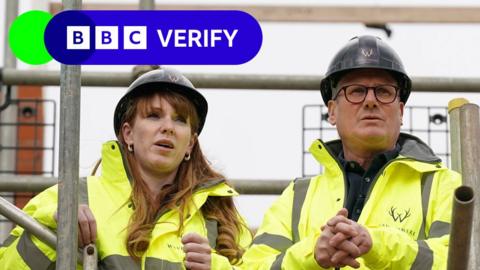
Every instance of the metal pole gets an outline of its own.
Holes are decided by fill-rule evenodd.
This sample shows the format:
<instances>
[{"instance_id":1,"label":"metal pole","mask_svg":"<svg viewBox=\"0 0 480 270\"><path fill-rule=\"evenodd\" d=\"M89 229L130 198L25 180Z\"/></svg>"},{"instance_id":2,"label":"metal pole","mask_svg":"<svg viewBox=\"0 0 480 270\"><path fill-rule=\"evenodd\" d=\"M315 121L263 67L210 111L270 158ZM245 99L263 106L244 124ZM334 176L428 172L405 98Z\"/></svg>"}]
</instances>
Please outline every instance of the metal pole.
<instances>
[{"instance_id":1,"label":"metal pole","mask_svg":"<svg viewBox=\"0 0 480 270\"><path fill-rule=\"evenodd\" d=\"M0 176L0 191L11 191L36 192L40 192L56 184L57 184L57 178L51 177L21 175L16 176ZM228 180L239 193L252 195L256 194L260 195L273 194L280 194L287 186L292 181L286 180L272 180L262 179L264 180L252 179L248 180L242 179L244 180Z\"/></svg>"},{"instance_id":2,"label":"metal pole","mask_svg":"<svg viewBox=\"0 0 480 270\"><path fill-rule=\"evenodd\" d=\"M155 1L153 0L140 0L139 3L139 9L142 10L154 10L155 8Z\"/></svg>"},{"instance_id":3,"label":"metal pole","mask_svg":"<svg viewBox=\"0 0 480 270\"><path fill-rule=\"evenodd\" d=\"M0 192L40 192L52 186L57 184L58 179L54 177L49 177L29 175L4 176L0 175Z\"/></svg>"},{"instance_id":4,"label":"metal pole","mask_svg":"<svg viewBox=\"0 0 480 270\"><path fill-rule=\"evenodd\" d=\"M7 200L0 196L0 213L5 216L11 221L15 223L21 227L26 231L33 235L52 248L56 250L57 244L57 237L51 230L40 223L25 213ZM90 244L85 247L83 252L78 254L78 263L81 264L86 261L90 264L95 260L96 263L97 259L89 258L88 259L84 258L83 254L86 253L90 256L94 254L97 255L96 247L92 244ZM84 268L85 269L95 269L93 268Z\"/></svg>"},{"instance_id":5,"label":"metal pole","mask_svg":"<svg viewBox=\"0 0 480 270\"><path fill-rule=\"evenodd\" d=\"M88 244L83 250L83 269L86 270L97 270L98 268L98 254L95 245L91 244Z\"/></svg>"},{"instance_id":6,"label":"metal pole","mask_svg":"<svg viewBox=\"0 0 480 270\"><path fill-rule=\"evenodd\" d=\"M241 194L245 194L252 195L256 194L269 195L281 194L291 181L277 180L228 180L234 186L235 190Z\"/></svg>"},{"instance_id":7,"label":"metal pole","mask_svg":"<svg viewBox=\"0 0 480 270\"><path fill-rule=\"evenodd\" d=\"M56 270L75 269L76 265L77 243L78 188L79 174L79 145L80 89L80 66L70 66L62 65L62 79L60 104L61 110L60 116L59 165L59 169L58 218L57 261Z\"/></svg>"},{"instance_id":8,"label":"metal pole","mask_svg":"<svg viewBox=\"0 0 480 270\"><path fill-rule=\"evenodd\" d=\"M473 188L466 186L461 186L456 189L454 195L454 201L452 213L452 221L451 225L449 246L447 269L450 270L464 270L468 269L469 256L471 236L474 205L474 197Z\"/></svg>"},{"instance_id":9,"label":"metal pole","mask_svg":"<svg viewBox=\"0 0 480 270\"><path fill-rule=\"evenodd\" d=\"M319 85L323 76L311 75L294 75L240 74L224 74L184 73L197 88L218 89L290 90L306 90L319 91ZM435 77L415 77L412 79L415 87L412 91L419 92L443 92L447 93L458 92L465 92L478 93L480 88L480 78L457 78ZM6 84L17 85L49 85L54 86L59 85L59 80L60 76L58 71L33 70L35 71L19 70L6 68L0 70L0 81ZM128 87L133 80L132 72L82 72L82 86Z\"/></svg>"},{"instance_id":10,"label":"metal pole","mask_svg":"<svg viewBox=\"0 0 480 270\"><path fill-rule=\"evenodd\" d=\"M13 21L18 15L18 0L7 0L9 1L5 1L5 29L4 36L5 34L4 47L4 66L10 68L16 68L16 59L11 50L8 43L8 34L10 26Z\"/></svg>"},{"instance_id":11,"label":"metal pole","mask_svg":"<svg viewBox=\"0 0 480 270\"><path fill-rule=\"evenodd\" d=\"M34 235L38 238L43 242L53 248L55 248L56 244L57 238L54 233L31 217L2 197L0 195L0 213L6 217L11 221L19 225L25 229L25 230Z\"/></svg>"},{"instance_id":12,"label":"metal pole","mask_svg":"<svg viewBox=\"0 0 480 270\"><path fill-rule=\"evenodd\" d=\"M380 25L394 23L462 23L475 24L480 22L480 9L477 5L465 6L440 6L436 5L422 6L381 6L377 4L373 5L351 5L347 6L343 5L295 5L294 1L287 5L281 4L276 5L272 4L265 5L259 4L255 4L255 1L231 1L221 4L222 1L187 1L191 4L181 3L177 4L173 1L169 4L162 0L157 6L160 10L240 10L248 13L255 17L257 21L264 22L298 22L321 23L351 23L374 24ZM138 7L130 1L100 1L89 1L82 7L87 10L131 10ZM51 6L53 13L60 10L60 4L52 1ZM246 3L244 4L234 4L237 3ZM217 4L212 2L220 2Z\"/></svg>"},{"instance_id":13,"label":"metal pole","mask_svg":"<svg viewBox=\"0 0 480 270\"><path fill-rule=\"evenodd\" d=\"M17 127L14 126L10 127L3 126L0 130L0 173L3 171L16 171L15 161L16 157L16 152L12 150L1 149L5 146L16 146L17 138ZM15 69L17 65L16 59L11 50L8 43L8 33L11 24L18 14L18 0L9 0L5 2L5 18L4 41L4 67ZM11 105L0 113L0 123L13 123L17 122L17 113L16 106ZM11 223L0 222L0 242L4 240L12 228ZM5 100L1 96L6 93L6 86L2 86L0 82L0 87L4 88L0 90L0 104L4 104ZM11 88L11 99L17 99L17 87L13 86ZM4 194L2 195L10 196L14 194Z\"/></svg>"},{"instance_id":14,"label":"metal pole","mask_svg":"<svg viewBox=\"0 0 480 270\"><path fill-rule=\"evenodd\" d=\"M460 107L468 103L468 100L461 98L457 98L450 101L449 100L448 107L449 118L450 133L451 157L451 169L456 171L462 173L461 169L460 150L461 146L460 145Z\"/></svg>"},{"instance_id":15,"label":"metal pole","mask_svg":"<svg viewBox=\"0 0 480 270\"><path fill-rule=\"evenodd\" d=\"M461 160L461 168L464 186L465 185L472 187L474 191L474 194L479 194L480 188L479 184L480 168L480 146L479 142L480 130L480 124L479 109L478 105L469 103L460 107L460 116ZM470 262L469 269L479 269L480 265L480 259L478 256L477 252L480 252L480 217L478 209L480 209L480 200L475 200L474 207L478 210L474 212L473 225L473 231L472 244L470 252L471 261Z\"/></svg>"},{"instance_id":16,"label":"metal pole","mask_svg":"<svg viewBox=\"0 0 480 270\"><path fill-rule=\"evenodd\" d=\"M140 0L139 5L139 9L142 10L154 10L155 8L155 1L153 0Z\"/></svg>"},{"instance_id":17,"label":"metal pole","mask_svg":"<svg viewBox=\"0 0 480 270\"><path fill-rule=\"evenodd\" d=\"M59 167L58 222L57 257L56 270L75 270L77 261L77 248L78 242L77 238L78 216L78 192L79 170L79 148L80 108L81 66L65 65L61 64L60 95L60 112ZM65 10L81 8L81 0L63 0L62 2Z\"/></svg>"}]
</instances>

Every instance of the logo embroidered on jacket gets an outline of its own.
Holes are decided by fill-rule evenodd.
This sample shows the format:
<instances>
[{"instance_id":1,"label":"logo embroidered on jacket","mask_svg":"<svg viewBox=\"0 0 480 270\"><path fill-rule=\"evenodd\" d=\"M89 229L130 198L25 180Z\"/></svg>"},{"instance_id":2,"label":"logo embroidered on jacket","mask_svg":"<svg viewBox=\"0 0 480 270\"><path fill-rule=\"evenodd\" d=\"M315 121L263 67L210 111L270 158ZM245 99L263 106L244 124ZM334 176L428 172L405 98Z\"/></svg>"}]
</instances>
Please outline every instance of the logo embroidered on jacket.
<instances>
[{"instance_id":1,"label":"logo embroidered on jacket","mask_svg":"<svg viewBox=\"0 0 480 270\"><path fill-rule=\"evenodd\" d=\"M406 219L411 216L410 209L410 208L407 210L403 210L403 213L397 212L397 208L392 206L389 211L388 214L392 217L395 222L399 222L401 223Z\"/></svg>"},{"instance_id":2,"label":"logo embroidered on jacket","mask_svg":"<svg viewBox=\"0 0 480 270\"><path fill-rule=\"evenodd\" d=\"M183 251L183 246L179 245L171 244L167 244L167 247L171 249L174 249L179 251Z\"/></svg>"},{"instance_id":3,"label":"logo embroidered on jacket","mask_svg":"<svg viewBox=\"0 0 480 270\"><path fill-rule=\"evenodd\" d=\"M380 224L380 226L387 228L394 228L399 230L412 236L412 239L416 239L417 235L417 233L415 231L408 228L397 227L395 226L392 227L391 225L387 224Z\"/></svg>"}]
</instances>

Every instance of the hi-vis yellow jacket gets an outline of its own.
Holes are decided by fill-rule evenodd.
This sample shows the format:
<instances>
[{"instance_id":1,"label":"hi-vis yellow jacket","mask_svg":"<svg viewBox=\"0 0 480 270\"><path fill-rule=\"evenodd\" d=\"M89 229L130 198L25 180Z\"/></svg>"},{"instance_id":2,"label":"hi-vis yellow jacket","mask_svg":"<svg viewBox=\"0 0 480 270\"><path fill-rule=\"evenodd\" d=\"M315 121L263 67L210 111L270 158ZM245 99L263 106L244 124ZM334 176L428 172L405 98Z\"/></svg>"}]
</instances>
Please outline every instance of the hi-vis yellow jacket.
<instances>
[{"instance_id":1,"label":"hi-vis yellow jacket","mask_svg":"<svg viewBox=\"0 0 480 270\"><path fill-rule=\"evenodd\" d=\"M99 269L121 270L185 269L183 262L185 256L181 239L182 235L178 236L178 212L173 210L167 211L160 216L157 224L152 232L150 245L140 263L136 263L128 254L125 246L126 230L130 217L133 211L129 202L131 187L120 149L116 141L109 141L102 146L102 173L100 177L88 177L86 181L80 183L86 191L79 197L79 201L88 202L91 209L96 219L97 227L97 245L99 256ZM36 238L24 232L22 228L16 227L0 249L0 269L11 270L31 269L35 270L54 269L55 251L50 248ZM186 216L183 234L195 232L209 239L210 245L214 247L217 234L216 221L205 219L200 209L209 196L232 196L238 194L223 181L218 181L196 187L190 209ZM57 187L53 186L31 200L24 210L38 221L55 230L56 224L53 215L57 206ZM226 257L217 254L212 249L212 269L229 269L233 268ZM246 228L239 236L237 240L244 249L250 244L251 237Z\"/></svg>"},{"instance_id":2,"label":"hi-vis yellow jacket","mask_svg":"<svg viewBox=\"0 0 480 270\"><path fill-rule=\"evenodd\" d=\"M430 148L417 138L406 134L401 134L398 142L402 147L399 156L388 163L380 170L370 188L366 202L358 222L366 227L372 237L373 245L370 251L358 259L361 264L360 269L445 269L448 249L449 231L453 194L454 189L461 184L460 175L444 167L434 155ZM243 257L244 262L242 267L249 270L260 269L322 269L314 259L314 247L321 232L320 228L344 206L346 194L345 183L345 174L337 158L342 143L337 140L325 144L319 140L311 145L310 150L316 160L324 166L324 173L309 179L300 179L291 184L267 212L250 248Z\"/></svg>"}]
</instances>

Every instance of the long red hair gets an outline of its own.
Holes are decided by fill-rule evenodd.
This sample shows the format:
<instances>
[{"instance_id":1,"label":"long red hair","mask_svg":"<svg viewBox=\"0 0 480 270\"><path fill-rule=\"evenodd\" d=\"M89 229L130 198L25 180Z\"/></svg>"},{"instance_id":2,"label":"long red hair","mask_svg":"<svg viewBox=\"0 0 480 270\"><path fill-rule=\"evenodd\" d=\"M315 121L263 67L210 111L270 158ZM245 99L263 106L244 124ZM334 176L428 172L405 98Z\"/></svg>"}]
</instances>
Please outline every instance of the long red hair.
<instances>
[{"instance_id":1,"label":"long red hair","mask_svg":"<svg viewBox=\"0 0 480 270\"><path fill-rule=\"evenodd\" d=\"M138 261L148 248L152 231L156 223L158 214L166 209L176 209L179 213L179 223L178 234L182 233L185 213L188 212L187 206L192 197L194 189L198 184L220 179L224 179L223 175L213 170L205 158L197 141L192 149L190 161L181 161L173 184L163 188L158 196L153 196L145 182L141 179L134 154L124 150L133 179L131 199L134 206L134 212L131 217L127 230L126 248L129 254ZM233 263L239 262L244 250L238 244L238 235L242 232L248 232L244 225L234 204L232 197L209 197L201 209L204 218L215 219L218 224L218 235L216 243L216 249L218 253L226 257ZM172 91L152 91L148 94L132 98L129 108L125 114L122 124L127 122L133 127L136 114L145 117L153 110L151 100L156 95L170 104L180 116L190 120L192 135L198 130L198 116L192 103L185 97ZM127 147L121 131L117 135L123 147Z\"/></svg>"}]
</instances>

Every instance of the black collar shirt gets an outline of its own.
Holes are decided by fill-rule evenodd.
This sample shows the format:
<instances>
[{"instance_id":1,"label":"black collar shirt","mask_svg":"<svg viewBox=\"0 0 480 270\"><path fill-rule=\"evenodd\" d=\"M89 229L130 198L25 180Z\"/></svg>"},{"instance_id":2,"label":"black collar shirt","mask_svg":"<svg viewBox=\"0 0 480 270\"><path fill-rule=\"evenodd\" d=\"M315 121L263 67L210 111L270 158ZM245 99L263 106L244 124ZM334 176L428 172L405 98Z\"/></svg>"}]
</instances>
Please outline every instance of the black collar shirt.
<instances>
[{"instance_id":1,"label":"black collar shirt","mask_svg":"<svg viewBox=\"0 0 480 270\"><path fill-rule=\"evenodd\" d=\"M383 166L387 164L391 160L397 157L401 148L397 143L396 147L392 150L381 153L375 156L369 168L365 170L355 161L345 161L343 150L339 153L338 158L346 174L347 182L347 195L345 207L348 211L348 217L357 222L359 218L364 206L371 184Z\"/></svg>"}]
</instances>

